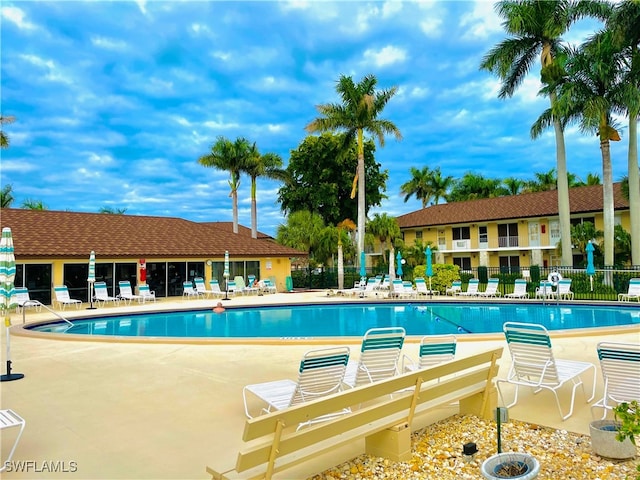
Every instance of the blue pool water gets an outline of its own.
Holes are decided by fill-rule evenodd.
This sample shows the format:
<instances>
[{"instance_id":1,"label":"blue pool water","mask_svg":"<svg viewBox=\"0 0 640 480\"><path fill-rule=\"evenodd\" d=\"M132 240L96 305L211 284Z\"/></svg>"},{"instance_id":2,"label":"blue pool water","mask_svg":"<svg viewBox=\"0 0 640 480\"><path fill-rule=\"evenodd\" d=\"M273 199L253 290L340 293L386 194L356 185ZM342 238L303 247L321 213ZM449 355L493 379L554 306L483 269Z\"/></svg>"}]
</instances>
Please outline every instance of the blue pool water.
<instances>
[{"instance_id":1,"label":"blue pool water","mask_svg":"<svg viewBox=\"0 0 640 480\"><path fill-rule=\"evenodd\" d=\"M549 330L555 330L640 324L640 308L633 306L628 307L504 304L465 303L444 303L324 304L318 305L229 308L219 315L210 310L149 313L73 320L73 327L65 323L52 323L28 328L36 331L85 335L96 335L137 337L224 338L251 338L260 337L283 338L307 338L349 336L360 337L369 327L400 326L405 328L408 335L484 333L501 333L503 322L514 321L542 324Z\"/></svg>"}]
</instances>

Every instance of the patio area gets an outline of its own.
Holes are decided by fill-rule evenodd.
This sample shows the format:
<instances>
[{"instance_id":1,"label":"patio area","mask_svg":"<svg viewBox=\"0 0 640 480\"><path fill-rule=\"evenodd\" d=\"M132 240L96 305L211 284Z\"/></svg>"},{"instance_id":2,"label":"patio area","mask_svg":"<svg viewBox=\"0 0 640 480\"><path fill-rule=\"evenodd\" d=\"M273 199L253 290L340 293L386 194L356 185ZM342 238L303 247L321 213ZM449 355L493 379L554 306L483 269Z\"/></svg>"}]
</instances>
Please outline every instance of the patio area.
<instances>
[{"instance_id":1,"label":"patio area","mask_svg":"<svg viewBox=\"0 0 640 480\"><path fill-rule=\"evenodd\" d=\"M241 437L245 419L241 394L243 385L281 378L295 378L297 365L302 354L309 349L330 344L283 341L208 344L202 343L129 343L52 340L12 335L10 340L13 371L26 375L20 380L2 383L1 407L13 409L28 422L15 455L11 471L3 472L2 479L84 478L90 479L207 479L205 467L231 464L241 444ZM580 433L587 433L592 412L579 391L574 414L566 422L561 420L551 395L544 391L535 397L523 389L521 401L509 411L511 418ZM596 345L601 340L640 342L640 326L570 332L552 333L555 356L598 363ZM330 297L324 291L236 297L224 306L275 303L299 303L362 300ZM306 463L278 478L304 478L363 453L363 443L355 443ZM501 335L459 336L458 358L499 345L506 347L500 364L500 377L506 376L509 361L505 338ZM150 309L214 307L218 300L178 300L126 307L108 307L97 310L66 310L67 317L108 312ZM456 413L455 407L445 407L418 419L416 428ZM14 433L9 431L2 438L3 460L10 448ZM2 373L5 373L6 332L3 324L1 332ZM27 312L27 321L53 317L43 309L43 313ZM354 356L360 344L360 338L339 341L350 345ZM405 351L413 354L419 338L407 339ZM603 388L599 371L595 400L600 398ZM12 325L22 324L22 315L13 313ZM21 472L15 468L20 460L24 464Z\"/></svg>"}]
</instances>

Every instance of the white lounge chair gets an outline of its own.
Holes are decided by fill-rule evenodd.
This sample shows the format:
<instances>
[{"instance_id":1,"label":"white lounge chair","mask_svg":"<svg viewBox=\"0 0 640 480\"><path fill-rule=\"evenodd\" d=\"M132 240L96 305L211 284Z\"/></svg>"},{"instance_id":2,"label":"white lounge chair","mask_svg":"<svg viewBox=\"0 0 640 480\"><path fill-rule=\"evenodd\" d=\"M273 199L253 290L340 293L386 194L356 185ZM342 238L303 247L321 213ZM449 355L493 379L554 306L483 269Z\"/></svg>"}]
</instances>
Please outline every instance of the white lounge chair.
<instances>
[{"instance_id":1,"label":"white lounge chair","mask_svg":"<svg viewBox=\"0 0 640 480\"><path fill-rule=\"evenodd\" d=\"M488 279L487 287L484 292L477 292L476 296L483 297L498 297L502 295L498 290L499 283L499 279L495 278Z\"/></svg>"},{"instance_id":2,"label":"white lounge chair","mask_svg":"<svg viewBox=\"0 0 640 480\"><path fill-rule=\"evenodd\" d=\"M198 298L201 296L205 297L204 296L204 295L194 288L193 283L190 281L184 281L183 284L183 297L192 298Z\"/></svg>"},{"instance_id":3,"label":"white lounge chair","mask_svg":"<svg viewBox=\"0 0 640 480\"><path fill-rule=\"evenodd\" d=\"M140 303L142 302L142 297L139 295L133 294L133 291L130 282L126 280L123 281L119 281L119 298L129 304L131 304L134 299Z\"/></svg>"},{"instance_id":4,"label":"white lounge chair","mask_svg":"<svg viewBox=\"0 0 640 480\"><path fill-rule=\"evenodd\" d=\"M78 310L82 302L79 300L70 298L68 288L64 285L54 286L54 290L56 298L55 302L64 310L67 305L75 305Z\"/></svg>"},{"instance_id":5,"label":"white lounge chair","mask_svg":"<svg viewBox=\"0 0 640 480\"><path fill-rule=\"evenodd\" d=\"M393 377L399 373L399 360L406 333L404 328L400 327L371 328L364 335L361 347L359 359L349 361L344 381L346 385L353 387Z\"/></svg>"},{"instance_id":6,"label":"white lounge chair","mask_svg":"<svg viewBox=\"0 0 640 480\"><path fill-rule=\"evenodd\" d=\"M147 301L151 301L155 302L157 300L156 298L155 291L150 290L150 287L147 285L139 285L138 287L138 291L143 303Z\"/></svg>"},{"instance_id":7,"label":"white lounge chair","mask_svg":"<svg viewBox=\"0 0 640 480\"><path fill-rule=\"evenodd\" d=\"M574 292L571 291L571 285L572 281L569 277L568 279L563 279L558 281L556 296L560 299L573 300L574 296Z\"/></svg>"},{"instance_id":8,"label":"white lounge chair","mask_svg":"<svg viewBox=\"0 0 640 480\"><path fill-rule=\"evenodd\" d=\"M108 290L106 282L94 282L94 299L99 305L101 301L104 306L108 302L115 303L113 304L119 305L120 298L114 297L108 295Z\"/></svg>"},{"instance_id":9,"label":"white lounge chair","mask_svg":"<svg viewBox=\"0 0 640 480\"><path fill-rule=\"evenodd\" d=\"M446 288L445 293L446 295L450 295L454 296L461 292L462 290L462 282L459 280L457 280L452 282L452 286L448 288Z\"/></svg>"},{"instance_id":10,"label":"white lounge chair","mask_svg":"<svg viewBox=\"0 0 640 480\"><path fill-rule=\"evenodd\" d=\"M270 279L265 279L263 280L262 281L264 286L262 287L264 293L277 293L277 289L274 281Z\"/></svg>"},{"instance_id":11,"label":"white lounge chair","mask_svg":"<svg viewBox=\"0 0 640 480\"><path fill-rule=\"evenodd\" d=\"M341 391L344 385L344 378L350 352L348 347L331 347L308 351L303 356L298 369L299 373L297 381L287 379L249 385L243 387L243 397L245 413L248 418L254 418L249 407L251 395L259 398L266 405L260 412L265 413L276 411ZM329 419L336 415L340 415L348 412L347 409L336 413L310 420L299 425L298 427Z\"/></svg>"},{"instance_id":12,"label":"white lounge chair","mask_svg":"<svg viewBox=\"0 0 640 480\"><path fill-rule=\"evenodd\" d=\"M199 293L206 297L214 296L215 294L214 290L207 289L204 280L204 278L200 277L195 277L194 280L195 290Z\"/></svg>"},{"instance_id":13,"label":"white lounge chair","mask_svg":"<svg viewBox=\"0 0 640 480\"><path fill-rule=\"evenodd\" d=\"M462 296L477 296L478 294L479 280L477 279L473 279L473 278L469 280L468 286L466 291L463 291L457 292L457 295Z\"/></svg>"},{"instance_id":14,"label":"white lounge chair","mask_svg":"<svg viewBox=\"0 0 640 480\"><path fill-rule=\"evenodd\" d=\"M217 279L213 279L209 281L210 288L209 292L210 291L212 296L216 297L220 296L220 297L224 296L225 292L223 292L220 288L219 282Z\"/></svg>"},{"instance_id":15,"label":"white lounge chair","mask_svg":"<svg viewBox=\"0 0 640 480\"><path fill-rule=\"evenodd\" d=\"M599 342L597 347L598 356L604 381L604 393L603 398L595 403L592 408L603 408L602 419L606 417L607 411L612 409L622 402L640 401L640 344L609 342Z\"/></svg>"},{"instance_id":16,"label":"white lounge chair","mask_svg":"<svg viewBox=\"0 0 640 480\"><path fill-rule=\"evenodd\" d=\"M514 292L504 295L505 298L516 298L520 299L524 298L528 298L527 285L527 281L523 279L516 279L514 286Z\"/></svg>"},{"instance_id":17,"label":"white lounge chair","mask_svg":"<svg viewBox=\"0 0 640 480\"><path fill-rule=\"evenodd\" d=\"M28 289L24 287L18 287L14 289L12 301L17 304L17 312L21 312L21 310L28 308L34 308L38 313L41 309L42 305L39 301L35 300L31 300Z\"/></svg>"},{"instance_id":18,"label":"white lounge chair","mask_svg":"<svg viewBox=\"0 0 640 480\"><path fill-rule=\"evenodd\" d=\"M404 282L400 279L394 279L392 282L392 288L389 293L389 297L404 298L412 298L415 294L411 287L407 288Z\"/></svg>"},{"instance_id":19,"label":"white lounge chair","mask_svg":"<svg viewBox=\"0 0 640 480\"><path fill-rule=\"evenodd\" d=\"M237 293L241 293L241 291L237 286L235 281L227 280L226 283L226 293L229 295L236 295Z\"/></svg>"},{"instance_id":20,"label":"white lounge chair","mask_svg":"<svg viewBox=\"0 0 640 480\"><path fill-rule=\"evenodd\" d=\"M421 340L419 350L419 360L416 362L410 357L405 354L402 360L402 372L408 372L426 368L447 361L454 359L457 345L457 340L456 336L452 334L446 335L430 335L424 336Z\"/></svg>"},{"instance_id":21,"label":"white lounge chair","mask_svg":"<svg viewBox=\"0 0 640 480\"><path fill-rule=\"evenodd\" d=\"M627 293L621 293L617 296L619 301L628 301L635 300L640 302L640 278L632 278L629 282L628 289Z\"/></svg>"},{"instance_id":22,"label":"white lounge chair","mask_svg":"<svg viewBox=\"0 0 640 480\"><path fill-rule=\"evenodd\" d=\"M506 406L509 408L517 403L519 387L524 386L533 388L535 394L544 389L551 391L554 395L558 409L563 420L569 418L573 412L576 390L580 385L586 397L582 375L592 369L592 395L587 399L587 403L592 401L595 395L595 383L596 369L593 363L574 360L556 359L553 354L550 337L545 327L537 324L506 322L503 328L511 356L512 364L506 379L498 379L496 383L500 396L504 402L501 386L504 382L515 386L514 401ZM563 412L557 392L565 383L572 383L571 405L567 414Z\"/></svg>"},{"instance_id":23,"label":"white lounge chair","mask_svg":"<svg viewBox=\"0 0 640 480\"><path fill-rule=\"evenodd\" d=\"M0 458L0 472L4 471L10 464L14 454L26 425L26 421L12 410L8 409L0 410L0 430L4 430L8 428L19 427L19 431L13 445L7 458L3 462ZM3 438L5 435L3 431Z\"/></svg>"},{"instance_id":24,"label":"white lounge chair","mask_svg":"<svg viewBox=\"0 0 640 480\"><path fill-rule=\"evenodd\" d=\"M553 288L553 283L545 280L539 282L541 283L536 287L535 294L535 299L554 299L556 294Z\"/></svg>"},{"instance_id":25,"label":"white lounge chair","mask_svg":"<svg viewBox=\"0 0 640 480\"><path fill-rule=\"evenodd\" d=\"M436 290L431 290L427 288L427 284L424 278L420 277L419 277L415 279L416 292L417 296L420 295L437 295L440 293Z\"/></svg>"}]
</instances>

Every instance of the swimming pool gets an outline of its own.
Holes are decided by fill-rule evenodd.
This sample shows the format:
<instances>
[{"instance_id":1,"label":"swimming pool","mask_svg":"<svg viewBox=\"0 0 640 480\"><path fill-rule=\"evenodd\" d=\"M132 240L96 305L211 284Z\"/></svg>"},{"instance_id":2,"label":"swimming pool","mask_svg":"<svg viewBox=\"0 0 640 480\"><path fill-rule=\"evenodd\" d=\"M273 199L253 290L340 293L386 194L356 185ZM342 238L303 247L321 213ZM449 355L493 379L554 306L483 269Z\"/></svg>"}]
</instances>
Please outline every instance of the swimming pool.
<instances>
[{"instance_id":1,"label":"swimming pool","mask_svg":"<svg viewBox=\"0 0 640 480\"><path fill-rule=\"evenodd\" d=\"M199 338L280 338L303 339L329 337L361 337L368 328L388 326L403 326L408 335L494 333L501 332L505 321L517 321L541 324L550 330L554 330L631 325L640 325L640 307L576 305L526 304L440 303L425 303L396 303L296 305L229 308L222 313L214 313L210 310L161 312L79 319L73 320L73 326L60 322L26 326L32 331L93 336Z\"/></svg>"}]
</instances>

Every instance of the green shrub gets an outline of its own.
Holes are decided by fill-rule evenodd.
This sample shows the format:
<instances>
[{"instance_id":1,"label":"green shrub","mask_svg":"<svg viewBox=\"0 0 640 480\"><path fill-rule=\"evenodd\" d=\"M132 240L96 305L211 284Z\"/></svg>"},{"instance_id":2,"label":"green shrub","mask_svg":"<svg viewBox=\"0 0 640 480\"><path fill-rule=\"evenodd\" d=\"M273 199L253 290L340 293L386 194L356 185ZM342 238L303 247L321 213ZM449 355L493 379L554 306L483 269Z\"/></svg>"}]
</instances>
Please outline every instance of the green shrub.
<instances>
[{"instance_id":1,"label":"green shrub","mask_svg":"<svg viewBox=\"0 0 640 480\"><path fill-rule=\"evenodd\" d=\"M488 271L486 266L478 266L477 271L479 283L483 284L487 284L488 282Z\"/></svg>"},{"instance_id":2,"label":"green shrub","mask_svg":"<svg viewBox=\"0 0 640 480\"><path fill-rule=\"evenodd\" d=\"M444 293L447 288L451 287L454 280L460 280L460 274L458 265L442 264L435 264L432 266L434 275L431 280L431 288L440 292L440 293ZM428 284L428 280L425 275L424 277ZM419 269L417 265L416 270ZM420 275L416 275L417 278Z\"/></svg>"},{"instance_id":3,"label":"green shrub","mask_svg":"<svg viewBox=\"0 0 640 480\"><path fill-rule=\"evenodd\" d=\"M535 285L539 285L540 279L541 281L540 274L540 266L536 265L534 265L530 267L531 282Z\"/></svg>"}]
</instances>

